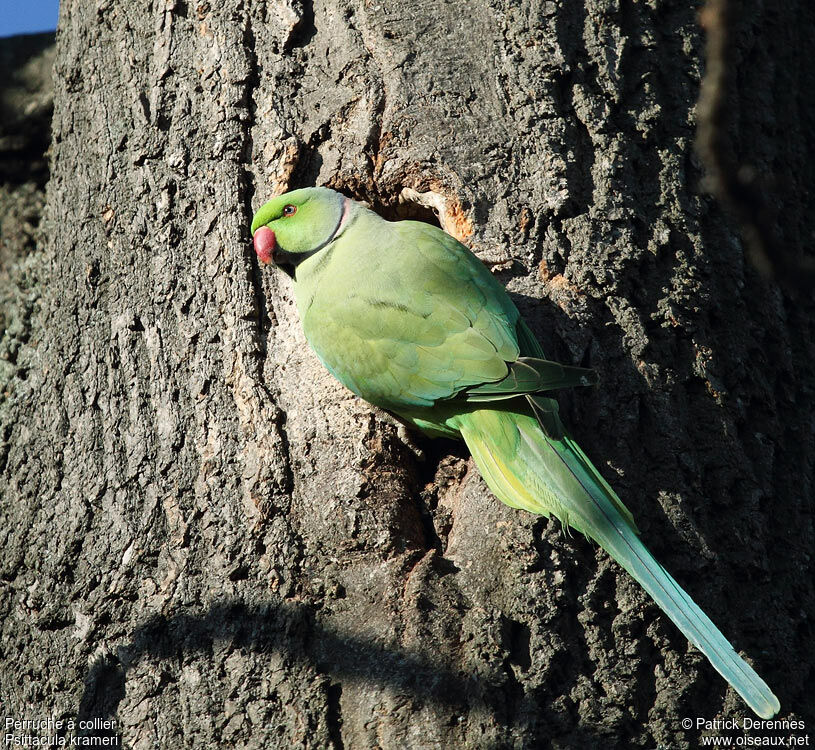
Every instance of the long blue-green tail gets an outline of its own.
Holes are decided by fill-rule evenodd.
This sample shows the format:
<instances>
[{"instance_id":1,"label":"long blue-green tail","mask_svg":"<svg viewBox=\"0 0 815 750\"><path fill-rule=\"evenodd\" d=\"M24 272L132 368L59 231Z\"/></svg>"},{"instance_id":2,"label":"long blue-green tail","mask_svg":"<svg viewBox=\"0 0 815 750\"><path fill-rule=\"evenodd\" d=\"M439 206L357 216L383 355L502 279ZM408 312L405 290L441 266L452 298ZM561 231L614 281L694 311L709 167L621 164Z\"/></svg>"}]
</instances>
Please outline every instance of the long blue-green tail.
<instances>
[{"instance_id":1,"label":"long blue-green tail","mask_svg":"<svg viewBox=\"0 0 815 750\"><path fill-rule=\"evenodd\" d=\"M556 439L544 433L534 417L509 410L486 408L460 415L456 422L484 478L496 496L508 505L547 515L552 513L564 523L592 538L636 579L692 643L704 653L714 667L735 689L758 716L768 720L780 710L779 701L762 679L735 651L730 643L688 595L653 557L640 540L629 512L575 442L566 433Z\"/></svg>"}]
</instances>

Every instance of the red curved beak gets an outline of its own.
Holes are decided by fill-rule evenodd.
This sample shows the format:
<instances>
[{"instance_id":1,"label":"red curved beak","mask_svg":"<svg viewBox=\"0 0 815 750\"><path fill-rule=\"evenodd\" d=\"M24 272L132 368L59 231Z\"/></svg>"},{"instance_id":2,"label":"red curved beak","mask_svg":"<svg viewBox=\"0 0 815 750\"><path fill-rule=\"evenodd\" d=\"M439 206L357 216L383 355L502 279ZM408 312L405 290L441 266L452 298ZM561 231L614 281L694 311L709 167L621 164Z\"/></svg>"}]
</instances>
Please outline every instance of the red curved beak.
<instances>
[{"instance_id":1,"label":"red curved beak","mask_svg":"<svg viewBox=\"0 0 815 750\"><path fill-rule=\"evenodd\" d=\"M273 254L276 244L275 235L272 230L265 226L257 229L253 237L253 241L254 249L260 261L264 263L268 263L273 261Z\"/></svg>"}]
</instances>

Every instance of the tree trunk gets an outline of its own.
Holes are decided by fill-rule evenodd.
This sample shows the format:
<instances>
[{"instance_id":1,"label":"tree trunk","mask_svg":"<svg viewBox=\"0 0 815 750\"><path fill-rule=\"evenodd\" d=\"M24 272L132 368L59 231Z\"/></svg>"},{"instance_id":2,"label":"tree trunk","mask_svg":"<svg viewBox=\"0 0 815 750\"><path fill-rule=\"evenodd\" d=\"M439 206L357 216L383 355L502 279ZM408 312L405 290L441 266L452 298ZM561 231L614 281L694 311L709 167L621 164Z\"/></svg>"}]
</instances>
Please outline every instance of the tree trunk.
<instances>
[{"instance_id":1,"label":"tree trunk","mask_svg":"<svg viewBox=\"0 0 815 750\"><path fill-rule=\"evenodd\" d=\"M409 435L333 381L305 344L286 277L258 267L248 236L252 210L282 189L327 183L385 214L437 220L491 265L552 357L597 368L601 386L561 397L564 420L636 517L644 541L779 694L783 717L815 725L811 696L813 619L814 307L811 292L784 291L752 269L730 219L702 192L693 143L704 47L694 8L683 2L621 2L261 0L127 2L76 0L62 4L57 44L51 173L38 250L13 266L38 297L8 296L14 311L28 304L3 372L0 444L2 631L0 699L9 718L99 721L58 732L111 735L122 747L497 748L682 748L713 732L694 722L749 716L741 700L625 573L589 541L563 534L558 523L506 508L491 495L461 445ZM804 0L780 10L746 1L736 24L733 152L769 179L768 201L784 208L776 230L792 249L812 243L814 64L805 52L814 9Z\"/></svg>"}]
</instances>

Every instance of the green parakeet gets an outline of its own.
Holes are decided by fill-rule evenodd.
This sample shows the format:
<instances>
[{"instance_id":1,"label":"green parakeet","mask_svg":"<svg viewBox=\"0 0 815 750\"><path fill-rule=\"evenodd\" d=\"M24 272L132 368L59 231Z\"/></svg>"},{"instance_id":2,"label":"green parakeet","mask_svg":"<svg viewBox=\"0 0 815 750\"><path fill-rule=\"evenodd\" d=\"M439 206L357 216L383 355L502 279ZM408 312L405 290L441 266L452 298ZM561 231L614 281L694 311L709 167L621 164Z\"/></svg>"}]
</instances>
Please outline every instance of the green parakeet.
<instances>
[{"instance_id":1,"label":"green parakeet","mask_svg":"<svg viewBox=\"0 0 815 750\"><path fill-rule=\"evenodd\" d=\"M596 382L594 371L550 362L503 287L468 249L440 229L417 221L388 222L362 205L328 188L305 188L278 196L259 209L251 224L255 250L261 262L273 262L293 279L296 301L306 338L326 368L355 394L429 434L463 438L490 489L506 505L556 518L597 542L640 583L661 608L761 718L770 718L780 710L779 701L760 677L737 653L718 629L642 544L631 514L563 426L550 390Z\"/></svg>"}]
</instances>

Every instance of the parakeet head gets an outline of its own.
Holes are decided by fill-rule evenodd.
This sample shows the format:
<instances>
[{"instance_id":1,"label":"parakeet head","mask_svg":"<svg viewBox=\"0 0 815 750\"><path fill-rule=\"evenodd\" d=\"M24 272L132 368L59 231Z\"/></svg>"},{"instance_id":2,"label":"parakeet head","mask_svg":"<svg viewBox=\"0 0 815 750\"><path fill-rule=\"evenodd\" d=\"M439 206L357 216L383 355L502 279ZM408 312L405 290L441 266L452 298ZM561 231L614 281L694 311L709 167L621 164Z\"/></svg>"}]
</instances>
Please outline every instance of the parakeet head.
<instances>
[{"instance_id":1,"label":"parakeet head","mask_svg":"<svg viewBox=\"0 0 815 750\"><path fill-rule=\"evenodd\" d=\"M273 262L293 277L295 270L302 261L318 252L331 242L341 230L348 215L352 201L339 193L326 188L316 187L301 189L282 194L263 205L253 218L252 229L254 248L260 260L265 263Z\"/></svg>"}]
</instances>

